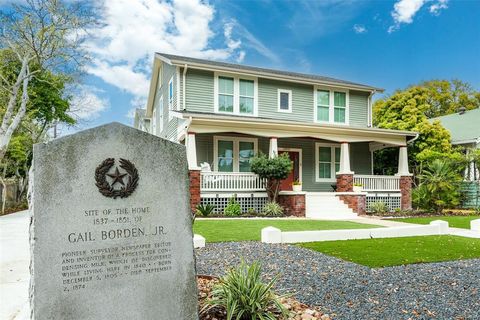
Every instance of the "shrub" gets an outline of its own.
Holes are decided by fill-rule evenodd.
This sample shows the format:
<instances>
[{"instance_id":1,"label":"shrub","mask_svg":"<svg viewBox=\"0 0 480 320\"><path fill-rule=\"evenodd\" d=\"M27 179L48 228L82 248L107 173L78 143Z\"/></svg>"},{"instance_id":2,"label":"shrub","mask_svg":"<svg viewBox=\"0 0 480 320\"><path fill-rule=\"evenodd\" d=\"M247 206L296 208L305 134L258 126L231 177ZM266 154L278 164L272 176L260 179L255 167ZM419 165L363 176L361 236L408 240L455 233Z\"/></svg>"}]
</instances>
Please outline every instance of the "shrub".
<instances>
[{"instance_id":1,"label":"shrub","mask_svg":"<svg viewBox=\"0 0 480 320\"><path fill-rule=\"evenodd\" d=\"M205 204L207 205L198 204L196 208L196 212L204 217L206 217L210 215L213 211L215 208L215 206L211 204Z\"/></svg>"},{"instance_id":2,"label":"shrub","mask_svg":"<svg viewBox=\"0 0 480 320\"><path fill-rule=\"evenodd\" d=\"M413 201L415 205L423 209L431 210L432 209L437 213L441 213L445 207L452 207L457 206L460 202L461 195L459 191L462 178L460 170L456 166L456 164L450 161L436 159L429 163L419 176L419 186L413 191Z\"/></svg>"},{"instance_id":3,"label":"shrub","mask_svg":"<svg viewBox=\"0 0 480 320\"><path fill-rule=\"evenodd\" d=\"M274 158L269 158L265 155L261 154L258 156L251 159L251 171L259 175L260 178L267 180L266 189L269 201L274 201L276 202L278 194L280 190L280 184L282 180L286 179L292 170L293 166L293 163L290 159L288 153L284 153Z\"/></svg>"},{"instance_id":4,"label":"shrub","mask_svg":"<svg viewBox=\"0 0 480 320\"><path fill-rule=\"evenodd\" d=\"M382 202L375 202L371 204L370 203L369 210L372 212L378 214L383 214L389 211L389 209L386 203Z\"/></svg>"},{"instance_id":5,"label":"shrub","mask_svg":"<svg viewBox=\"0 0 480 320\"><path fill-rule=\"evenodd\" d=\"M227 216L240 216L242 212L240 204L236 201L236 197L235 195L230 198L228 203L224 210L224 215Z\"/></svg>"},{"instance_id":6,"label":"shrub","mask_svg":"<svg viewBox=\"0 0 480 320\"><path fill-rule=\"evenodd\" d=\"M267 216L279 216L283 215L283 209L278 203L274 202L267 202L263 208L263 214Z\"/></svg>"},{"instance_id":7,"label":"shrub","mask_svg":"<svg viewBox=\"0 0 480 320\"><path fill-rule=\"evenodd\" d=\"M286 319L288 315L287 309L281 304L280 299L286 296L277 296L272 289L278 277L274 277L269 283L263 283L260 278L261 272L261 265L255 261L250 267L242 260L240 266L229 271L212 290L212 298L207 301L207 306L201 311L204 312L212 308L222 308L226 310L227 315L227 319L236 319L241 320L245 319L254 320L259 319L272 320L279 319L277 315L280 314L282 319Z\"/></svg>"}]
</instances>

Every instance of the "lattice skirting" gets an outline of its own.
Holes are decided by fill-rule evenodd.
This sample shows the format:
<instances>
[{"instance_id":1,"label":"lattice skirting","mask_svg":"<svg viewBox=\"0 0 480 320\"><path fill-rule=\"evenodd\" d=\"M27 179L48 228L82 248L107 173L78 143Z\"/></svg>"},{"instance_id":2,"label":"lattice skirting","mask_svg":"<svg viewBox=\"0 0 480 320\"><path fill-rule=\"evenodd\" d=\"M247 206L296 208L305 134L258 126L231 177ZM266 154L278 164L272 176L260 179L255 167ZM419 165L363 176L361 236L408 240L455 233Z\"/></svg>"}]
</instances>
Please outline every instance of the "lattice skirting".
<instances>
[{"instance_id":1,"label":"lattice skirting","mask_svg":"<svg viewBox=\"0 0 480 320\"><path fill-rule=\"evenodd\" d=\"M261 212L264 206L268 202L268 198L266 193L236 193L236 199L236 200L240 205L243 213L248 213L248 211L253 210L258 213ZM201 194L201 205L211 204L215 206L214 212L217 214L222 214L224 210L227 205L230 198L235 195L235 194L231 193L221 193L217 194Z\"/></svg>"},{"instance_id":2,"label":"lattice skirting","mask_svg":"<svg viewBox=\"0 0 480 320\"><path fill-rule=\"evenodd\" d=\"M390 212L392 212L396 210L401 208L401 194L399 193L369 193L366 197L366 211L370 213L370 205L377 202L381 202L385 203L388 207Z\"/></svg>"}]
</instances>

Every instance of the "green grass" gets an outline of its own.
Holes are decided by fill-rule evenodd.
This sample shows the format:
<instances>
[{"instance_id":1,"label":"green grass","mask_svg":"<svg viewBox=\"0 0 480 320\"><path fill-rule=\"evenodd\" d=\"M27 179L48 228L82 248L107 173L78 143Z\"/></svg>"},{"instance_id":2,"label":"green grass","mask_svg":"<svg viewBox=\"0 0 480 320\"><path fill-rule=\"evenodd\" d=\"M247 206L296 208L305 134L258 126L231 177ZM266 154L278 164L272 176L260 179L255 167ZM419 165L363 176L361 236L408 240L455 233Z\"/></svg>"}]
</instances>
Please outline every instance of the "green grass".
<instances>
[{"instance_id":1,"label":"green grass","mask_svg":"<svg viewBox=\"0 0 480 320\"><path fill-rule=\"evenodd\" d=\"M419 237L409 237L359 240L317 242L298 244L300 246L340 258L352 262L370 267L380 267L419 263L434 262L475 258L480 258L480 239L476 239L453 236L421 236Z\"/></svg>"},{"instance_id":2,"label":"green grass","mask_svg":"<svg viewBox=\"0 0 480 320\"><path fill-rule=\"evenodd\" d=\"M477 219L480 219L480 216L440 216L438 217L419 217L405 218L401 218L391 219L393 220L401 222L421 224L428 224L432 221L436 220L440 220L447 221L450 227L470 229L470 221Z\"/></svg>"},{"instance_id":3,"label":"green grass","mask_svg":"<svg viewBox=\"0 0 480 320\"><path fill-rule=\"evenodd\" d=\"M379 226L342 221L299 220L288 219L284 220L274 219L240 219L208 220L195 220L193 228L195 234L199 234L206 238L206 242L218 242L237 241L260 240L261 234L261 229L265 227L272 226L278 228L283 231L327 230L348 229L375 228Z\"/></svg>"}]
</instances>

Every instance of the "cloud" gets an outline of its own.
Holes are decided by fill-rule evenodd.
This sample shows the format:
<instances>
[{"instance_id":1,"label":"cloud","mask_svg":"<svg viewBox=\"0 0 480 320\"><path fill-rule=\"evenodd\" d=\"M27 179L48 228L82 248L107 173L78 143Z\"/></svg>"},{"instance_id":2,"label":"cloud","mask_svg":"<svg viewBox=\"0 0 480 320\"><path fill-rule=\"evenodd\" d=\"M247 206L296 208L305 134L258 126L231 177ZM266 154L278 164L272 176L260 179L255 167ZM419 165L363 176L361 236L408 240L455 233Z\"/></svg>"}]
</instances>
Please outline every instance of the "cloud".
<instances>
[{"instance_id":1,"label":"cloud","mask_svg":"<svg viewBox=\"0 0 480 320\"><path fill-rule=\"evenodd\" d=\"M100 113L108 109L110 105L108 99L102 98L98 95L104 92L103 91L91 86L83 85L77 88L76 88L71 101L71 107L70 112L77 120L82 121L88 121L93 120L99 117Z\"/></svg>"},{"instance_id":2,"label":"cloud","mask_svg":"<svg viewBox=\"0 0 480 320\"><path fill-rule=\"evenodd\" d=\"M366 27L364 25L360 24L355 24L353 27L354 32L358 34L366 33L368 31Z\"/></svg>"},{"instance_id":3,"label":"cloud","mask_svg":"<svg viewBox=\"0 0 480 320\"><path fill-rule=\"evenodd\" d=\"M401 24L409 24L413 22L413 18L422 7L427 3L433 0L399 0L394 4L394 8L391 14L394 21L394 24L389 27L388 32L390 33L395 31L399 29ZM437 0L432 4L430 5L429 12L435 15L438 15L440 10L448 8L447 7L448 0Z\"/></svg>"},{"instance_id":4,"label":"cloud","mask_svg":"<svg viewBox=\"0 0 480 320\"><path fill-rule=\"evenodd\" d=\"M430 5L429 9L430 13L434 14L435 15L439 15L441 10L443 9L447 9L448 7L448 0L439 0L438 2L431 5Z\"/></svg>"},{"instance_id":5,"label":"cloud","mask_svg":"<svg viewBox=\"0 0 480 320\"><path fill-rule=\"evenodd\" d=\"M104 81L133 95L132 103L138 104L139 98L145 99L148 93L149 80L152 61L155 52L163 52L216 60L234 59L241 62L245 56L245 52L240 49L242 42L233 38L235 24L225 23L220 25L220 31L216 33L212 30L211 26L215 13L214 7L206 2L199 0L175 0L171 1L147 0L104 0L100 8L100 27L90 32L95 36L86 43L86 47L93 57L91 65L87 67L87 72L100 78Z\"/></svg>"}]
</instances>

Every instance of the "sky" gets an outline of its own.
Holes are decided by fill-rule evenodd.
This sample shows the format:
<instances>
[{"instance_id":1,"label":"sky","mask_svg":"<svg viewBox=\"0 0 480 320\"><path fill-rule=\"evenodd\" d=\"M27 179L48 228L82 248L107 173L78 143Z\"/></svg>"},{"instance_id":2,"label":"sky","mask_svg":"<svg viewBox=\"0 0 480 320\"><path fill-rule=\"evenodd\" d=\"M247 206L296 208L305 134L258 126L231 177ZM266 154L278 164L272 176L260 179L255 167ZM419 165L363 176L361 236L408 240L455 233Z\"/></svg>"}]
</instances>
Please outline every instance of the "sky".
<instances>
[{"instance_id":1,"label":"sky","mask_svg":"<svg viewBox=\"0 0 480 320\"><path fill-rule=\"evenodd\" d=\"M480 90L480 0L350 0L292 1L270 0L247 1L243 0L213 0L209 1L191 0L104 0L99 7L99 16L103 24L92 32L96 37L87 40L85 45L92 58L91 64L87 66L80 97L74 100L75 108L82 111L80 129L114 121L132 125L133 109L145 107L154 52L161 52L327 76L384 88L387 95L399 89L430 79L460 79L470 83L475 89Z\"/></svg>"}]
</instances>

